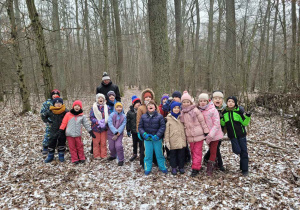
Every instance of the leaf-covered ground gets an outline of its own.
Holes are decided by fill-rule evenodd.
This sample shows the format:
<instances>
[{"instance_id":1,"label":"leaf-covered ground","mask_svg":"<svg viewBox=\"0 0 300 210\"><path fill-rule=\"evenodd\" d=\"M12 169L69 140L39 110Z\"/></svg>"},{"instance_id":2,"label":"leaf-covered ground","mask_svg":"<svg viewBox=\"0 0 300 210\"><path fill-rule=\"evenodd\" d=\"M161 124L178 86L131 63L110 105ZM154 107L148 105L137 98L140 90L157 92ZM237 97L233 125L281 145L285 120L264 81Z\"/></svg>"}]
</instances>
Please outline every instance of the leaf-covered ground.
<instances>
[{"instance_id":1,"label":"leaf-covered ground","mask_svg":"<svg viewBox=\"0 0 300 210\"><path fill-rule=\"evenodd\" d=\"M250 175L246 177L241 176L239 169L239 157L231 152L230 141L223 141L221 150L226 168L226 172L217 171L213 177L207 177L204 169L197 178L190 178L191 166L186 165L186 174L174 176L170 174L164 175L154 166L151 175L146 177L140 167L137 160L132 163L128 161L132 153L132 138L125 137L123 141L126 161L124 167L118 167L116 162L108 162L104 160L94 160L89 152L91 139L84 130L83 138L87 163L75 166L71 163L69 153L66 154L66 161L62 164L57 159L49 164L44 164L44 158L41 153L41 145L44 129L44 125L38 114L27 114L21 117L11 112L11 107L8 106L0 111L0 138L1 142L0 153L0 208L59 208L76 209L80 208L131 209L167 209L171 208L186 209L195 209L200 207L204 209L219 208L233 208L254 209L258 208L277 209L289 208L294 209L300 209L300 162L299 158L300 144L299 132L294 128L290 127L286 121L282 127L280 117L274 116L266 117L262 116L264 109L257 109L253 116L248 137L249 163ZM141 93L136 90L127 90L123 101L127 109L130 103L131 95ZM85 115L87 114L93 102L94 96L83 99ZM284 149L279 149L268 146L264 142L268 143ZM286 138L282 132L286 130Z\"/></svg>"}]
</instances>

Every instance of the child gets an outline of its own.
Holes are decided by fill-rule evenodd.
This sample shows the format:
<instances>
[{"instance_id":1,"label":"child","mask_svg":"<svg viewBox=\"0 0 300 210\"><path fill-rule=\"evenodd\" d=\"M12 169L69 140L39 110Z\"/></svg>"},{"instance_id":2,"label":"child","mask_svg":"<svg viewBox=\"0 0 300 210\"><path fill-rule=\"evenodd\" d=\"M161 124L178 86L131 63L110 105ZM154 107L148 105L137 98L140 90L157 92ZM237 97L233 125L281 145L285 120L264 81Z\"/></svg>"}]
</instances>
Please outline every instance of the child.
<instances>
[{"instance_id":1,"label":"child","mask_svg":"<svg viewBox=\"0 0 300 210\"><path fill-rule=\"evenodd\" d=\"M171 112L167 117L167 121L164 140L165 140L167 148L169 148L170 152L170 164L172 168L171 174L176 175L177 173L177 167L178 167L181 174L185 174L184 168L185 158L186 138L184 130L184 126L183 124L178 118L180 114L181 103L177 102L173 102L171 105Z\"/></svg>"},{"instance_id":2,"label":"child","mask_svg":"<svg viewBox=\"0 0 300 210\"><path fill-rule=\"evenodd\" d=\"M43 104L40 112L41 116L46 112L49 110L50 106L53 106L52 101L55 98L60 96L60 91L56 89L53 89L50 94L50 98L46 100ZM48 150L50 134L51 123L46 122L48 123L44 124L46 125L44 138L42 143L43 147L42 153L43 155L47 155L48 154Z\"/></svg>"},{"instance_id":3,"label":"child","mask_svg":"<svg viewBox=\"0 0 300 210\"><path fill-rule=\"evenodd\" d=\"M82 104L83 103L79 100L75 100L72 106L72 109L68 112L64 118L60 127L60 132L62 133L66 129L65 133L68 141L71 157L72 163L76 164L85 162L84 150L84 146L81 139L82 131L82 124L88 132L89 132L90 136L94 138L96 137L93 132L87 120L85 115L83 115Z\"/></svg>"},{"instance_id":4,"label":"child","mask_svg":"<svg viewBox=\"0 0 300 210\"><path fill-rule=\"evenodd\" d=\"M130 137L132 133L133 145L133 155L130 159L131 162L135 160L137 156L137 147L139 143L140 152L142 143L143 142L139 141L136 128L136 119L137 111L141 104L141 101L136 95L132 96L132 106L131 104L130 109L127 113L127 121L126 126L127 132L127 136Z\"/></svg>"},{"instance_id":5,"label":"child","mask_svg":"<svg viewBox=\"0 0 300 210\"><path fill-rule=\"evenodd\" d=\"M90 111L90 115L91 127L96 137L92 139L93 151L93 155L95 159L102 159L107 157L107 148L106 144L107 140L107 131L108 127L107 124L109 116L109 110L107 105L106 104L106 100L104 95L100 93L99 92L96 96L96 101Z\"/></svg>"},{"instance_id":6,"label":"child","mask_svg":"<svg viewBox=\"0 0 300 210\"><path fill-rule=\"evenodd\" d=\"M219 116L221 119L222 113L226 108L226 104L224 102L224 96L222 91L214 91L212 100L216 109L218 110ZM222 157L220 152L220 148L222 140L223 139L220 139L217 148L217 155L216 164L215 164L218 169L222 171L225 171L225 169L223 165L223 162ZM208 150L204 157L204 163L208 164L207 163L210 157L210 150ZM221 127L224 134L226 133L226 128L225 130L223 126Z\"/></svg>"},{"instance_id":7,"label":"child","mask_svg":"<svg viewBox=\"0 0 300 210\"><path fill-rule=\"evenodd\" d=\"M151 89L147 88L148 89L143 90L141 95L142 103L140 107L138 108L137 113L136 121L137 125L137 129L135 130L139 131L138 127L139 125L140 120L142 116L142 115L147 113L147 109L146 105L150 102L148 101L154 100L155 102L155 95L153 91ZM144 145L143 143L140 152L140 164L144 169ZM141 135L138 131L138 137L142 142L143 140L142 133ZM156 164L157 164L156 157L154 154L153 162ZM159 110L157 110L158 112L159 114Z\"/></svg>"},{"instance_id":8,"label":"child","mask_svg":"<svg viewBox=\"0 0 300 210\"><path fill-rule=\"evenodd\" d=\"M243 176L248 176L248 164L249 158L248 160L247 144L246 135L247 135L245 127L249 125L251 115L250 113L246 113L245 117L244 115L240 110L237 103L237 99L235 96L231 96L227 98L227 107L225 111L224 110L223 115L221 119L221 124L222 126L226 126L227 132L232 144L232 149L234 153L240 155L240 170L241 168Z\"/></svg>"},{"instance_id":9,"label":"child","mask_svg":"<svg viewBox=\"0 0 300 210\"><path fill-rule=\"evenodd\" d=\"M123 137L123 133L126 123L126 116L123 111L123 106L121 102L117 102L115 105L115 110L114 112L110 114L108 121L109 129L107 134L108 136L110 155L111 156L107 159L110 161L115 160L117 155L118 157L118 166L123 166L124 160L124 154L122 142Z\"/></svg>"},{"instance_id":10,"label":"child","mask_svg":"<svg viewBox=\"0 0 300 210\"><path fill-rule=\"evenodd\" d=\"M110 110L114 110L114 106L116 102L117 102L115 98L116 96L115 92L113 91L109 91L107 94L107 95L109 99L107 102L108 107L109 105Z\"/></svg>"},{"instance_id":11,"label":"child","mask_svg":"<svg viewBox=\"0 0 300 210\"><path fill-rule=\"evenodd\" d=\"M219 114L217 110L212 102L209 102L209 98L208 94L204 93L203 93L199 95L199 97L198 106L203 115L205 119L206 125L207 125L209 129L209 133L206 137L206 142L209 146L210 154L209 159L207 165L207 174L208 176L212 176L212 175L214 168L219 140L223 138L223 134L220 123L220 118Z\"/></svg>"},{"instance_id":12,"label":"child","mask_svg":"<svg viewBox=\"0 0 300 210\"><path fill-rule=\"evenodd\" d=\"M209 132L209 130L205 122L204 116L202 114L196 106L192 104L192 99L190 95L185 90L181 99L182 103L182 112L180 118L181 122L183 122L185 126L185 131L187 139L190 144L192 159L192 172L191 176L194 177L198 174L201 168L202 154L203 141L205 137Z\"/></svg>"},{"instance_id":13,"label":"child","mask_svg":"<svg viewBox=\"0 0 300 210\"><path fill-rule=\"evenodd\" d=\"M181 93L179 91L175 91L172 93L172 97L169 97L167 101L163 104L162 109L164 111L169 113L171 111L170 107L172 102L174 101L179 102L181 102Z\"/></svg>"},{"instance_id":14,"label":"child","mask_svg":"<svg viewBox=\"0 0 300 210\"><path fill-rule=\"evenodd\" d=\"M48 149L49 151L48 156L44 162L47 163L52 162L54 158L54 154L56 146L58 147L58 153L59 159L62 163L64 160L64 154L66 146L66 137L64 133L59 131L59 128L65 115L68 111L63 103L63 99L61 98L56 98L52 100L52 102L53 106L50 106L49 110L45 112L41 115L42 119L45 123L47 123L51 124L50 131L50 136Z\"/></svg>"},{"instance_id":15,"label":"child","mask_svg":"<svg viewBox=\"0 0 300 210\"><path fill-rule=\"evenodd\" d=\"M163 173L167 174L167 170L164 157L162 151L162 138L164 134L166 126L165 121L162 115L157 112L157 107L154 100L152 100L147 103L147 113L142 115L141 119L139 123L139 133L143 136L145 148L144 169L145 175L149 175L151 171L152 167L153 155L153 151L155 151L156 157L158 164L159 168Z\"/></svg>"},{"instance_id":16,"label":"child","mask_svg":"<svg viewBox=\"0 0 300 210\"><path fill-rule=\"evenodd\" d=\"M164 94L161 99L161 104L159 106L160 113L164 116L162 117L167 117L167 116L169 112L168 111L164 111L162 108L163 106L167 101L169 97L168 94Z\"/></svg>"}]
</instances>

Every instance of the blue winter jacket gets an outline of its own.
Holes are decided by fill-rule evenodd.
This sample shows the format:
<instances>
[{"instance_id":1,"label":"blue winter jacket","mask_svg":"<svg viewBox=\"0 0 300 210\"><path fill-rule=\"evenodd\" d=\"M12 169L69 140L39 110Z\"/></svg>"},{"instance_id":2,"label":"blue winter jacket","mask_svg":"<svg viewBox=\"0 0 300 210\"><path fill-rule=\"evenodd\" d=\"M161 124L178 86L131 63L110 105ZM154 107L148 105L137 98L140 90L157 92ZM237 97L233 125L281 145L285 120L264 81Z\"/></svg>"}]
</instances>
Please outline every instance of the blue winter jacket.
<instances>
[{"instance_id":1,"label":"blue winter jacket","mask_svg":"<svg viewBox=\"0 0 300 210\"><path fill-rule=\"evenodd\" d=\"M165 120L164 120L163 116L156 111L155 111L153 115L151 117L147 111L147 113L142 115L138 128L139 132L141 135L145 133L145 132L149 134L156 135L160 138L158 139L162 139L166 128Z\"/></svg>"}]
</instances>

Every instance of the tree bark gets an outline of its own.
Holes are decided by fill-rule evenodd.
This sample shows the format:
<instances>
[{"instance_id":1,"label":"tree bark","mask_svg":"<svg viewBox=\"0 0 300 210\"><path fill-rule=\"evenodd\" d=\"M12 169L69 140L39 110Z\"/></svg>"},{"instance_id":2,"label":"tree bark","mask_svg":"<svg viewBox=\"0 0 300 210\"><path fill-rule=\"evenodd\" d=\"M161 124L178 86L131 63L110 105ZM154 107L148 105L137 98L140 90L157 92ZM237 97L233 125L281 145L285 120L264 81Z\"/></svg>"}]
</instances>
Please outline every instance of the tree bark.
<instances>
[{"instance_id":1,"label":"tree bark","mask_svg":"<svg viewBox=\"0 0 300 210\"><path fill-rule=\"evenodd\" d=\"M150 39L151 43L152 61L152 68L153 73L152 82L154 91L157 96L162 96L166 92L170 92L170 86L169 82L167 82L169 74L169 51L167 31L167 15L166 0L149 0L148 3L149 23Z\"/></svg>"},{"instance_id":2,"label":"tree bark","mask_svg":"<svg viewBox=\"0 0 300 210\"><path fill-rule=\"evenodd\" d=\"M296 48L297 44L296 37L296 31L297 27L296 18L296 0L291 0L292 8L292 13L291 17L292 21L292 41L290 57L290 63L291 81L291 86L294 87L295 87L297 83L297 79L296 62Z\"/></svg>"},{"instance_id":3,"label":"tree bark","mask_svg":"<svg viewBox=\"0 0 300 210\"><path fill-rule=\"evenodd\" d=\"M213 68L212 69L213 63L212 65L213 53L213 12L214 14L213 8L214 4L214 0L210 0L209 16L208 31L208 38L206 55L207 59L206 78L205 77L206 83L206 87L207 91L211 91L212 87L211 82L211 75Z\"/></svg>"},{"instance_id":4,"label":"tree bark","mask_svg":"<svg viewBox=\"0 0 300 210\"><path fill-rule=\"evenodd\" d=\"M193 58L193 74L194 76L192 80L193 81L192 90L192 95L195 96L196 96L197 92L197 85L196 85L199 78L200 72L196 72L198 71L200 54L199 46L199 42L200 24L200 16L199 5L199 1L197 0L195 0L196 16L196 30L194 47Z\"/></svg>"},{"instance_id":5,"label":"tree bark","mask_svg":"<svg viewBox=\"0 0 300 210\"><path fill-rule=\"evenodd\" d=\"M39 19L39 16L36 9L35 5L34 0L26 0L26 2L32 27L36 37L36 46L40 61L42 69L42 72L44 84L44 94L45 98L49 98L49 94L53 89L53 80L50 63L48 59L43 31L43 28Z\"/></svg>"}]
</instances>

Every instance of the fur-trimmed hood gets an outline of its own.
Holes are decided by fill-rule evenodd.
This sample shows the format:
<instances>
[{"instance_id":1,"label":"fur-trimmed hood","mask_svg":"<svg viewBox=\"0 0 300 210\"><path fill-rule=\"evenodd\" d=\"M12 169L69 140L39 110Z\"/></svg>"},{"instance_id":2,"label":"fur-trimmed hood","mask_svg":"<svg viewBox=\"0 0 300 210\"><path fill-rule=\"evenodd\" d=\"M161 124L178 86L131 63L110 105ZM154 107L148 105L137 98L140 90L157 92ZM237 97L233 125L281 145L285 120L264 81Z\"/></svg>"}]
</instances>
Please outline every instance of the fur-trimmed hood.
<instances>
[{"instance_id":1,"label":"fur-trimmed hood","mask_svg":"<svg viewBox=\"0 0 300 210\"><path fill-rule=\"evenodd\" d=\"M142 101L141 101L143 105L144 103L145 98L144 97L145 93L149 92L152 96L152 100L156 101L155 100L155 95L153 91L154 90L149 89L151 88L146 88L146 89L142 91L141 98Z\"/></svg>"}]
</instances>

